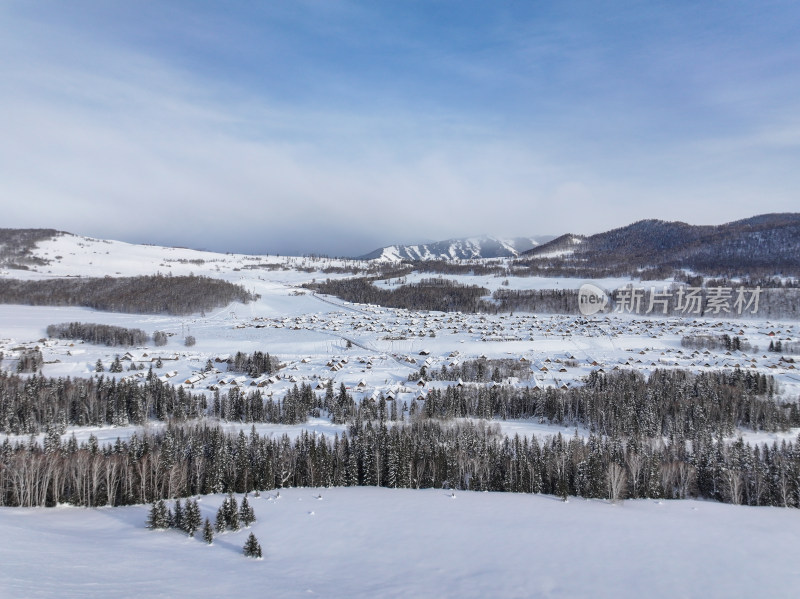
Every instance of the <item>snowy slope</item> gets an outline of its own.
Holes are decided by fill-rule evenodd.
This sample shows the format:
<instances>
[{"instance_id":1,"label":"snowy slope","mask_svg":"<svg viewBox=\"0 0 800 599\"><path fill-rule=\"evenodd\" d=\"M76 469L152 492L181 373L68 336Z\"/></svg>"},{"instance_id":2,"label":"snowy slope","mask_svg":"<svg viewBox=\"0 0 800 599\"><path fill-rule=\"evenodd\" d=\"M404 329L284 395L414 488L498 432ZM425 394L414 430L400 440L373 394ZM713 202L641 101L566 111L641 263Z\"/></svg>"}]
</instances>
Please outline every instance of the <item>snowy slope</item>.
<instances>
[{"instance_id":1,"label":"snowy slope","mask_svg":"<svg viewBox=\"0 0 800 599\"><path fill-rule=\"evenodd\" d=\"M249 529L217 535L212 547L173 531L153 532L144 527L148 507L28 509L0 508L1 563L0 596L29 598L190 597L198 599L228 597L554 597L649 597L796 597L800 576L796 563L796 540L800 534L800 522L792 509L756 508L692 501L632 501L620 504L573 499L566 503L549 496L465 492L398 490L371 488L335 488L331 489L283 489L251 499L258 521ZM244 559L240 550L252 530L264 550L263 560ZM201 515L212 520L222 496L201 497Z\"/></svg>"},{"instance_id":2,"label":"snowy slope","mask_svg":"<svg viewBox=\"0 0 800 599\"><path fill-rule=\"evenodd\" d=\"M106 276L132 276L158 273L180 275L205 275L220 278L236 278L236 273L250 271L256 275L269 270L272 279L281 279L281 272L297 274L297 269L319 268L357 264L353 261L337 259L235 254L210 252L181 248L126 243L121 241L105 240L63 233L37 243L31 255L48 263L31 266L29 270L0 269L0 277L31 279L73 276L101 277ZM304 280L311 280L311 275L300 277Z\"/></svg>"}]
</instances>

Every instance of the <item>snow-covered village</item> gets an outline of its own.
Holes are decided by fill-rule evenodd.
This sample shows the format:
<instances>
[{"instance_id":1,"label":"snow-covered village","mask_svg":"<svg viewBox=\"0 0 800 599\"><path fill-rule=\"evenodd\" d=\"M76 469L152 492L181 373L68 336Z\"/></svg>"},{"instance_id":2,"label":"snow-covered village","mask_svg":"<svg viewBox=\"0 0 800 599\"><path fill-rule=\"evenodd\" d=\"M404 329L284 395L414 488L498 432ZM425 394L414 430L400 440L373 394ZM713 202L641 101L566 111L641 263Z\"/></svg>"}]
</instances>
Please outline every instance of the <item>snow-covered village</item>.
<instances>
[{"instance_id":1,"label":"snow-covered village","mask_svg":"<svg viewBox=\"0 0 800 599\"><path fill-rule=\"evenodd\" d=\"M267 3L10 0L0 3L0 564L0 597L38 599L143 597L520 598L797 597L800 493L800 237L797 98L800 91L800 7L786 2L628 4L577 0L547 3L302 1Z\"/></svg>"}]
</instances>

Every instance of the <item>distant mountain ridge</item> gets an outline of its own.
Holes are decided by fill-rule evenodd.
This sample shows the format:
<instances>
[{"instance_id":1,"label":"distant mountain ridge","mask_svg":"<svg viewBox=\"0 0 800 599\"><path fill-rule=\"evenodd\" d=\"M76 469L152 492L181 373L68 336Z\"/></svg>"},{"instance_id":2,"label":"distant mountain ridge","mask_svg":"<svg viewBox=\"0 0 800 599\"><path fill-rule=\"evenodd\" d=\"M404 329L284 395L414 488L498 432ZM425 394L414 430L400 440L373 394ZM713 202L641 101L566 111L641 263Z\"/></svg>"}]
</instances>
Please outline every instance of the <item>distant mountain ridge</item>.
<instances>
[{"instance_id":1,"label":"distant mountain ridge","mask_svg":"<svg viewBox=\"0 0 800 599\"><path fill-rule=\"evenodd\" d=\"M431 243L385 246L358 259L390 264L405 260L413 262L506 258L514 259L513 268L547 277L568 276L590 277L619 276L673 277L676 270L711 276L800 277L800 212L758 215L720 225L700 226L660 220L642 220L623 227L592 235L565 234L555 238L551 236L506 238L487 236L452 239ZM58 276L81 274L99 276L117 271L144 274L168 268L174 271L184 262L193 268L202 270L200 265L223 260L238 268L251 267L251 262L279 264L278 257L217 254L184 249L122 243L77 236L53 229L0 229L0 269L21 271L30 270ZM110 251L117 258L98 259ZM144 270L140 268L145 261L151 266Z\"/></svg>"},{"instance_id":2,"label":"distant mountain ridge","mask_svg":"<svg viewBox=\"0 0 800 599\"><path fill-rule=\"evenodd\" d=\"M356 259L390 262L399 262L403 260L417 261L440 260L455 260L493 258L513 258L552 239L552 236L501 238L489 236L452 239L432 243L405 245L392 245L380 248Z\"/></svg>"},{"instance_id":3,"label":"distant mountain ridge","mask_svg":"<svg viewBox=\"0 0 800 599\"><path fill-rule=\"evenodd\" d=\"M564 235L524 252L522 259L548 263L555 267L590 264L594 268L625 269L684 268L705 273L724 273L766 271L796 276L800 271L800 213L783 213L761 215L716 226L695 226L680 222L670 222L658 220L642 220L627 226L590 236Z\"/></svg>"}]
</instances>

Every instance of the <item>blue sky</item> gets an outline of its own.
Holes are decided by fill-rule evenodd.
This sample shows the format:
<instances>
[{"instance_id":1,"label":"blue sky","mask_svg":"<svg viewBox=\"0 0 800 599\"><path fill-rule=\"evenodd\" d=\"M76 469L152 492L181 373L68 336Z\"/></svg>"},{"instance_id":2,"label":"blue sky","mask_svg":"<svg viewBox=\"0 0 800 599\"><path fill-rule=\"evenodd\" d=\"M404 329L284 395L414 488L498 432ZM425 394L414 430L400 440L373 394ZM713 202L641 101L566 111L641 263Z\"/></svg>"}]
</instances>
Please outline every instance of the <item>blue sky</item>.
<instances>
[{"instance_id":1,"label":"blue sky","mask_svg":"<svg viewBox=\"0 0 800 599\"><path fill-rule=\"evenodd\" d=\"M800 185L800 5L790 2L223 2L10 1L0 3L0 190L5 227L51 227L94 236L231 251L359 255L384 244L482 234L525 235L597 232L648 217L703 224L720 223L764 212L797 211Z\"/></svg>"}]
</instances>

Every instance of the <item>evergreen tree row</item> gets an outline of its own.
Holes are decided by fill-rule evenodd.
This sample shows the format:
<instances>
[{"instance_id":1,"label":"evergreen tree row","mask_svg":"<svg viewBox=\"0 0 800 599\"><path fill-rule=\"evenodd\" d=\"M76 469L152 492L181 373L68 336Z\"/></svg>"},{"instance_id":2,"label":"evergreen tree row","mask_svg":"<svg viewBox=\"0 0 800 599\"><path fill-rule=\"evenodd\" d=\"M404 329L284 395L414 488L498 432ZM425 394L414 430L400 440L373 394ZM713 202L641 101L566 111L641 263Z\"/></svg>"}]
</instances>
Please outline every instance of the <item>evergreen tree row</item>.
<instances>
[{"instance_id":1,"label":"evergreen tree row","mask_svg":"<svg viewBox=\"0 0 800 599\"><path fill-rule=\"evenodd\" d=\"M246 394L235 387L223 394L216 390L209 412L210 415L227 421L246 422L266 422L286 424L295 424L306 421L309 416L320 417L322 409L326 409L326 405L323 399L315 394L310 385L302 383L299 387L295 384L281 399L274 399L270 397L265 399L260 390L252 391Z\"/></svg>"},{"instance_id":2,"label":"evergreen tree row","mask_svg":"<svg viewBox=\"0 0 800 599\"><path fill-rule=\"evenodd\" d=\"M737 427L775 432L800 425L800 410L797 403L775 400L776 385L773 377L738 369L695 374L685 370L657 370L647 377L635 371L616 371L605 375L593 370L584 386L566 390L522 387L511 385L453 385L429 391L424 402L411 401L410 415L441 419L461 418L502 419L534 418L562 425L580 425L604 435L651 437L662 436L687 438L700 433L731 436ZM235 387L223 394L217 389L209 405L205 397L162 382L150 372L143 384L99 376L94 379L56 379L39 376L21 377L0 371L0 432L31 435L47 429L62 430L67 426L142 424L153 419L183 421L208 415L228 421L294 424L325 415L338 425L359 418L401 420L405 417L394 400L366 398L358 405L342 383L336 393L330 381L323 394L314 391L309 384L294 385L282 398L265 398L259 389L245 394Z\"/></svg>"},{"instance_id":3,"label":"evergreen tree row","mask_svg":"<svg viewBox=\"0 0 800 599\"><path fill-rule=\"evenodd\" d=\"M143 383L98 376L94 378L50 378L37 375L23 377L0 371L0 432L16 434L35 434L47 429L62 430L70 425L89 426L143 424L150 420L174 420L179 421L204 416L207 404L206 396L191 393L160 381L151 370Z\"/></svg>"},{"instance_id":4,"label":"evergreen tree row","mask_svg":"<svg viewBox=\"0 0 800 599\"><path fill-rule=\"evenodd\" d=\"M227 421L296 424L304 421L310 416L319 417L325 410L335 422L341 423L353 417L357 410L352 396L341 386L339 393L316 394L308 384L294 385L281 399L265 398L259 389L246 394L234 387L224 394L217 390L209 403L205 395L192 393L181 386L173 386L158 379L151 370L143 383L100 376L93 378L53 378L36 375L25 377L0 371L0 432L15 434L34 434L49 430L64 430L68 426L90 426L143 424L150 420L168 420L180 421L207 416L213 416ZM110 368L111 372L122 372L122 363L115 359ZM97 372L105 370L103 364L98 361Z\"/></svg>"},{"instance_id":5,"label":"evergreen tree row","mask_svg":"<svg viewBox=\"0 0 800 599\"><path fill-rule=\"evenodd\" d=\"M179 499L175 499L174 509L169 509L163 499L159 499L158 501L154 502L149 512L147 523L148 528L156 530L161 529L174 528L185 532L188 536L193 537L195 533L200 527L202 523L202 519L200 509L196 500L187 499L184 507Z\"/></svg>"},{"instance_id":6,"label":"evergreen tree row","mask_svg":"<svg viewBox=\"0 0 800 599\"><path fill-rule=\"evenodd\" d=\"M146 344L149 338L146 332L140 329L130 329L116 326L92 323L71 322L71 323L52 324L47 327L47 335L52 338L65 339L79 339L90 343L111 346L134 346Z\"/></svg>"},{"instance_id":7,"label":"evergreen tree row","mask_svg":"<svg viewBox=\"0 0 800 599\"><path fill-rule=\"evenodd\" d=\"M701 497L723 502L792 507L800 507L800 444L787 442L751 446L741 440L726 444L720 436L699 435L684 441L591 436L535 438L502 437L497 426L478 422L444 423L430 420L394 425L356 421L342 437L327 438L305 433L292 440L285 436L277 439L251 434L227 434L218 428L169 426L166 430L101 447L94 442L39 445L5 442L0 448L0 504L11 506L50 506L62 503L86 506L150 503L165 498L224 492L242 493L291 486L336 486L377 485L396 488L448 488L571 495L612 499ZM230 502L220 518L226 529L243 517ZM171 516L160 507L153 518L160 525ZM181 522L186 520L188 508L182 509Z\"/></svg>"},{"instance_id":8,"label":"evergreen tree row","mask_svg":"<svg viewBox=\"0 0 800 599\"><path fill-rule=\"evenodd\" d=\"M408 381L416 381L422 378L427 380L448 381L479 382L500 382L505 379L512 377L522 380L529 380L533 374L529 362L521 362L515 359L483 359L467 360L454 366L443 365L440 369L423 369L408 376Z\"/></svg>"},{"instance_id":9,"label":"evergreen tree row","mask_svg":"<svg viewBox=\"0 0 800 599\"><path fill-rule=\"evenodd\" d=\"M781 341L780 339L776 341L772 339L768 347L768 351L776 353L796 354L800 353L800 343L795 342Z\"/></svg>"},{"instance_id":10,"label":"evergreen tree row","mask_svg":"<svg viewBox=\"0 0 800 599\"><path fill-rule=\"evenodd\" d=\"M276 357L272 356L268 353L257 351L251 355L239 352L233 357L227 360L227 367L228 371L244 373L253 378L259 377L264 374L272 374L281 368L281 363Z\"/></svg>"},{"instance_id":11,"label":"evergreen tree row","mask_svg":"<svg viewBox=\"0 0 800 599\"><path fill-rule=\"evenodd\" d=\"M681 346L685 348L694 349L727 350L725 351L752 351L751 345L737 336L731 337L726 334L720 335L700 334L684 335L681 340Z\"/></svg>"},{"instance_id":12,"label":"evergreen tree row","mask_svg":"<svg viewBox=\"0 0 800 599\"><path fill-rule=\"evenodd\" d=\"M682 280L686 274L670 266L647 268L607 268L597 264L587 265L556 264L545 260L517 259L508 268L501 265L428 261L407 263L404 270L392 269L373 276L331 280L306 284L306 288L351 302L414 310L458 311L472 313L503 313L524 312L550 314L579 314L578 289L512 289L501 287L490 294L488 289L441 278L425 278L418 283L404 284L388 289L374 283L397 277L397 282L405 282L405 276L415 271L442 275L463 274L526 277L526 276L588 278L632 277L643 282L637 313L644 314L650 305L653 290L646 280ZM775 271L764 271L763 277L754 277L746 281L708 280L703 288L703 276L685 282L700 288L700 312L688 314L726 319L744 317L797 319L800 315L800 291L796 280L783 280L773 277ZM727 287L734 290L727 312L706 312L708 298L714 287ZM749 291L761 286L757 311L754 316L752 306L739 312L735 305L736 289L742 286ZM688 316L683 307L677 305L674 295L667 308L667 316ZM609 289L609 310L618 308L618 295ZM657 297L652 314L656 316L663 315L662 298ZM655 284L654 289L659 294L663 287Z\"/></svg>"},{"instance_id":13,"label":"evergreen tree row","mask_svg":"<svg viewBox=\"0 0 800 599\"><path fill-rule=\"evenodd\" d=\"M560 425L580 425L602 434L630 437L690 437L698 433L732 435L738 426L758 430L777 431L800 425L800 410L796 401L779 401L774 398L776 384L773 377L744 370L692 373L685 370L655 370L648 378L636 371L619 370L605 375L594 371L589 375L586 385L565 390L552 388L532 388L509 385L455 385L429 391L424 402L415 402L411 409L429 418L444 419L470 417L489 419L535 418Z\"/></svg>"},{"instance_id":14,"label":"evergreen tree row","mask_svg":"<svg viewBox=\"0 0 800 599\"><path fill-rule=\"evenodd\" d=\"M241 507L238 506L235 498L231 492L223 501L217 512L215 520L215 532L222 533L227 530L238 531L242 526L248 527L256 520L255 513L247 498L247 495L243 498Z\"/></svg>"}]
</instances>

